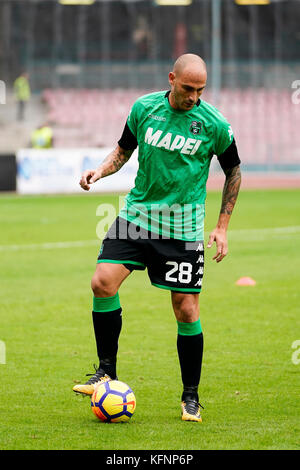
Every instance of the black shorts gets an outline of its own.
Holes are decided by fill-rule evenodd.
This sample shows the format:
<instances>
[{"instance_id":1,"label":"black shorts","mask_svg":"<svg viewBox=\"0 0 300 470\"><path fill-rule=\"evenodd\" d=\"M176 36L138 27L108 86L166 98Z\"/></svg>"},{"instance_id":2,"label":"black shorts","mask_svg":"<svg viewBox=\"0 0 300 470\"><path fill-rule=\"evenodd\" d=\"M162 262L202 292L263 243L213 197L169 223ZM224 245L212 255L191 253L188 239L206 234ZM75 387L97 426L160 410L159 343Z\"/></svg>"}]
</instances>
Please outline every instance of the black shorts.
<instances>
[{"instance_id":1,"label":"black shorts","mask_svg":"<svg viewBox=\"0 0 300 470\"><path fill-rule=\"evenodd\" d=\"M152 284L157 287L173 291L189 293L199 293L201 290L204 266L204 247L203 240L190 242L163 237L143 229L129 222L122 218L117 217L107 233L103 241L98 258L98 263L112 263L123 264L128 270L143 270L147 267L149 277Z\"/></svg>"}]
</instances>

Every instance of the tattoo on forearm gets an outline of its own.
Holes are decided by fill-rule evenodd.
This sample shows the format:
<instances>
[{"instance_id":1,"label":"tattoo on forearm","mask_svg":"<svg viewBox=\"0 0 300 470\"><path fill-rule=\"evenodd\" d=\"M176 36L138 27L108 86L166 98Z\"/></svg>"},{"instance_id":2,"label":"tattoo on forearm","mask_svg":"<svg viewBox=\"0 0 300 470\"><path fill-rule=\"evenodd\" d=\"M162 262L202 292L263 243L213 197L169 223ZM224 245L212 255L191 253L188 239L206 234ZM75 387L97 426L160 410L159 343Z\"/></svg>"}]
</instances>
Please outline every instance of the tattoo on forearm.
<instances>
[{"instance_id":1,"label":"tattoo on forearm","mask_svg":"<svg viewBox=\"0 0 300 470\"><path fill-rule=\"evenodd\" d=\"M226 174L226 178L223 190L221 210L220 213L231 215L232 212L237 199L241 182L241 173L240 168L241 167L237 166L227 171Z\"/></svg>"},{"instance_id":2,"label":"tattoo on forearm","mask_svg":"<svg viewBox=\"0 0 300 470\"><path fill-rule=\"evenodd\" d=\"M124 150L119 147L115 149L106 157L101 166L102 168L102 177L107 176L116 172L120 170L123 165L128 161L133 152L132 150Z\"/></svg>"}]
</instances>

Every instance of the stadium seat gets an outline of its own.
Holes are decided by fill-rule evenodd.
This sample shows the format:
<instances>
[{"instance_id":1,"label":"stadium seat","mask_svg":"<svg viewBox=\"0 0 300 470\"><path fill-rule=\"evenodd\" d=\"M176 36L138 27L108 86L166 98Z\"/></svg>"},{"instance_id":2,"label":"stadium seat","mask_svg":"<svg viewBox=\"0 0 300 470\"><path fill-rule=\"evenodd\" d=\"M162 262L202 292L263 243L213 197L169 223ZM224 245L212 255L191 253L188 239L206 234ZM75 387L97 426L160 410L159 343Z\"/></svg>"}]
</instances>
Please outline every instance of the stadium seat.
<instances>
[{"instance_id":1,"label":"stadium seat","mask_svg":"<svg viewBox=\"0 0 300 470\"><path fill-rule=\"evenodd\" d=\"M222 89L220 95L220 101L217 106L231 124L234 131L242 161L247 164L287 163L299 162L300 151L299 147L298 130L300 126L300 107L293 104L288 90L251 88L243 89ZM127 90L119 89L45 89L42 96L47 108L47 118L54 128L55 140L55 147L89 147L114 146L121 135L129 110L136 99L149 91L134 89ZM212 103L213 96L211 90L204 91L203 99Z\"/></svg>"}]
</instances>

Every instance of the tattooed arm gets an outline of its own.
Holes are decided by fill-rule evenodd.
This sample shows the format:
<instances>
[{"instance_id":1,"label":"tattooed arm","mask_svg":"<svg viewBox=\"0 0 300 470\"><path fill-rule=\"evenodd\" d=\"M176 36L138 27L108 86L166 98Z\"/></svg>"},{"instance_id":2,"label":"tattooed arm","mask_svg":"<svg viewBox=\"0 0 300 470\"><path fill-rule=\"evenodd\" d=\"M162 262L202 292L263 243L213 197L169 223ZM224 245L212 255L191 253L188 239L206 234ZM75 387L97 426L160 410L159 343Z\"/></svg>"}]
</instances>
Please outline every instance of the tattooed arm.
<instances>
[{"instance_id":1,"label":"tattooed arm","mask_svg":"<svg viewBox=\"0 0 300 470\"><path fill-rule=\"evenodd\" d=\"M235 167L225 171L226 177L223 190L221 208L216 228L211 232L207 247L210 248L215 240L217 248L216 254L213 258L216 262L220 262L226 255L228 251L228 246L226 234L230 218L238 196L241 180L241 173L239 165L235 166Z\"/></svg>"},{"instance_id":2,"label":"tattooed arm","mask_svg":"<svg viewBox=\"0 0 300 470\"><path fill-rule=\"evenodd\" d=\"M79 183L81 187L85 190L89 190L91 185L103 177L108 176L120 170L123 165L128 161L134 150L126 150L122 149L118 144L117 146L105 159L97 169L90 170L86 170L83 174Z\"/></svg>"}]
</instances>

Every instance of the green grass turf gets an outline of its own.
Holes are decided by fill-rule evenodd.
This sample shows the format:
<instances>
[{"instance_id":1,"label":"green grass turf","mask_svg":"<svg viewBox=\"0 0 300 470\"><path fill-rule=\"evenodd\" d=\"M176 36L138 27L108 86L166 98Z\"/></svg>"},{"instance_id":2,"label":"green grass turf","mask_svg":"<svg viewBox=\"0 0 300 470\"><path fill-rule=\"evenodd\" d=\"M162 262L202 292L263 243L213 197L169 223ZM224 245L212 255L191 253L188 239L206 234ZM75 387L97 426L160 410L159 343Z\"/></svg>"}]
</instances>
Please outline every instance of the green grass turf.
<instances>
[{"instance_id":1,"label":"green grass turf","mask_svg":"<svg viewBox=\"0 0 300 470\"><path fill-rule=\"evenodd\" d=\"M0 449L188 449L299 449L299 382L300 366L292 363L292 342L300 338L299 324L300 220L300 192L295 190L271 191L242 191L230 224L229 241L230 254L219 265L211 260L215 249L207 250L203 293L200 297L201 319L205 341L203 368L200 389L200 401L205 407L202 424L181 422L180 417L181 382L176 349L176 323L171 309L169 292L151 286L146 272L134 272L121 287L120 296L123 308L123 328L119 346L118 374L120 378L133 388L137 399L136 413L130 422L125 424L104 424L97 420L90 408L90 400L74 394L71 389L75 381L83 380L96 360L91 314L92 297L90 283L98 251L98 245L72 248L47 248L34 245L49 242L96 240L96 209L99 203L117 203L117 197L88 194L69 196L29 197L5 196L0 198L1 227L0 238L1 269L0 274L0 339L6 344L6 364L0 364L0 414ZM220 207L220 192L209 192L207 203L206 232L214 227ZM234 282L241 276L252 276L257 282L256 287L237 287ZM293 231L261 230L292 226L297 228Z\"/></svg>"}]
</instances>

